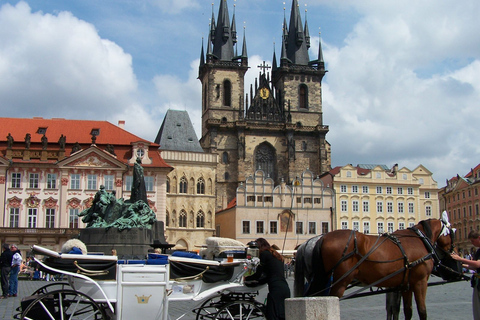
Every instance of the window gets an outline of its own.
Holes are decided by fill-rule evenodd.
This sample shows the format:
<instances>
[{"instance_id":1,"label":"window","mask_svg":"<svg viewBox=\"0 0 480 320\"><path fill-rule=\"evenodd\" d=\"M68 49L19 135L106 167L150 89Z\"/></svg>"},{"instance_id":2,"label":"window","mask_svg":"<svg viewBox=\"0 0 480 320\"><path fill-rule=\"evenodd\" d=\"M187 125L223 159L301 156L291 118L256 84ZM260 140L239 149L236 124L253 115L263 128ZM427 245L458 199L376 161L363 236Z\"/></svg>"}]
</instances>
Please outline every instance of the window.
<instances>
[{"instance_id":1,"label":"window","mask_svg":"<svg viewBox=\"0 0 480 320\"><path fill-rule=\"evenodd\" d=\"M188 183L186 177L182 177L180 180L179 187L179 193L181 193L186 194L187 192Z\"/></svg>"},{"instance_id":2,"label":"window","mask_svg":"<svg viewBox=\"0 0 480 320\"><path fill-rule=\"evenodd\" d=\"M303 234L303 222L301 221L297 221L296 224L296 234Z\"/></svg>"},{"instance_id":3,"label":"window","mask_svg":"<svg viewBox=\"0 0 480 320\"><path fill-rule=\"evenodd\" d=\"M37 173L30 173L29 176L29 188L32 188L37 189L39 186L39 174Z\"/></svg>"},{"instance_id":4,"label":"window","mask_svg":"<svg viewBox=\"0 0 480 320\"><path fill-rule=\"evenodd\" d=\"M430 192L426 191L425 194L425 198L429 199L430 197Z\"/></svg>"},{"instance_id":5,"label":"window","mask_svg":"<svg viewBox=\"0 0 480 320\"><path fill-rule=\"evenodd\" d=\"M223 152L222 156L222 160L223 164L227 164L229 163L229 159L228 154L227 152Z\"/></svg>"},{"instance_id":6,"label":"window","mask_svg":"<svg viewBox=\"0 0 480 320\"><path fill-rule=\"evenodd\" d=\"M90 174L88 175L87 176L87 190L96 190L97 188L97 175L94 175Z\"/></svg>"},{"instance_id":7,"label":"window","mask_svg":"<svg viewBox=\"0 0 480 320\"><path fill-rule=\"evenodd\" d=\"M415 222L409 222L409 228L411 228L415 226Z\"/></svg>"},{"instance_id":8,"label":"window","mask_svg":"<svg viewBox=\"0 0 480 320\"><path fill-rule=\"evenodd\" d=\"M79 219L78 215L79 213L79 209L75 209L71 208L69 210L69 227L72 228L78 228L79 226Z\"/></svg>"},{"instance_id":9,"label":"window","mask_svg":"<svg viewBox=\"0 0 480 320\"><path fill-rule=\"evenodd\" d=\"M315 235L316 233L316 222L309 222L308 233L312 235Z\"/></svg>"},{"instance_id":10,"label":"window","mask_svg":"<svg viewBox=\"0 0 480 320\"><path fill-rule=\"evenodd\" d=\"M387 225L387 232L389 233L393 233L394 231L394 226L393 222L388 222Z\"/></svg>"},{"instance_id":11,"label":"window","mask_svg":"<svg viewBox=\"0 0 480 320\"><path fill-rule=\"evenodd\" d=\"M329 226L328 222L322 222L322 234L325 234L329 232Z\"/></svg>"},{"instance_id":12,"label":"window","mask_svg":"<svg viewBox=\"0 0 480 320\"><path fill-rule=\"evenodd\" d=\"M18 228L19 226L19 208L10 208L10 228Z\"/></svg>"},{"instance_id":13,"label":"window","mask_svg":"<svg viewBox=\"0 0 480 320\"><path fill-rule=\"evenodd\" d=\"M321 198L315 197L314 200L314 204L321 204Z\"/></svg>"},{"instance_id":14,"label":"window","mask_svg":"<svg viewBox=\"0 0 480 320\"><path fill-rule=\"evenodd\" d=\"M341 229L345 230L343 229L348 229L348 222L346 221L342 221L341 224Z\"/></svg>"},{"instance_id":15,"label":"window","mask_svg":"<svg viewBox=\"0 0 480 320\"><path fill-rule=\"evenodd\" d=\"M224 80L223 85L223 105L226 106L231 106L231 82L228 80Z\"/></svg>"},{"instance_id":16,"label":"window","mask_svg":"<svg viewBox=\"0 0 480 320\"><path fill-rule=\"evenodd\" d=\"M11 177L12 179L11 184L11 188L20 188L21 186L21 173L12 173Z\"/></svg>"},{"instance_id":17,"label":"window","mask_svg":"<svg viewBox=\"0 0 480 320\"><path fill-rule=\"evenodd\" d=\"M398 202L398 213L404 213L404 203L402 202Z\"/></svg>"},{"instance_id":18,"label":"window","mask_svg":"<svg viewBox=\"0 0 480 320\"><path fill-rule=\"evenodd\" d=\"M256 233L259 234L263 234L264 232L264 221L256 221Z\"/></svg>"},{"instance_id":19,"label":"window","mask_svg":"<svg viewBox=\"0 0 480 320\"><path fill-rule=\"evenodd\" d=\"M405 223L403 222L399 222L399 226L398 229L400 230L404 230L405 228Z\"/></svg>"},{"instance_id":20,"label":"window","mask_svg":"<svg viewBox=\"0 0 480 320\"><path fill-rule=\"evenodd\" d=\"M359 222L357 221L353 221L352 227L353 225L353 230L358 231L359 231Z\"/></svg>"},{"instance_id":21,"label":"window","mask_svg":"<svg viewBox=\"0 0 480 320\"><path fill-rule=\"evenodd\" d=\"M359 201L357 200L353 200L352 203L352 211L355 212L359 212Z\"/></svg>"},{"instance_id":22,"label":"window","mask_svg":"<svg viewBox=\"0 0 480 320\"><path fill-rule=\"evenodd\" d=\"M392 194L392 187L386 187L386 194Z\"/></svg>"},{"instance_id":23,"label":"window","mask_svg":"<svg viewBox=\"0 0 480 320\"><path fill-rule=\"evenodd\" d=\"M247 197L247 202L255 202L255 198L256 199L254 195L250 195L248 196Z\"/></svg>"},{"instance_id":24,"label":"window","mask_svg":"<svg viewBox=\"0 0 480 320\"><path fill-rule=\"evenodd\" d=\"M126 176L125 179L125 191L131 191L133 182L133 176Z\"/></svg>"},{"instance_id":25,"label":"window","mask_svg":"<svg viewBox=\"0 0 480 320\"><path fill-rule=\"evenodd\" d=\"M340 188L340 192L345 193L347 192L347 186L345 185L341 185Z\"/></svg>"},{"instance_id":26,"label":"window","mask_svg":"<svg viewBox=\"0 0 480 320\"><path fill-rule=\"evenodd\" d=\"M153 192L154 190L154 177L152 176L144 176L145 186L147 192Z\"/></svg>"},{"instance_id":27,"label":"window","mask_svg":"<svg viewBox=\"0 0 480 320\"><path fill-rule=\"evenodd\" d=\"M352 185L352 193L358 193L358 186L354 185L353 187Z\"/></svg>"},{"instance_id":28,"label":"window","mask_svg":"<svg viewBox=\"0 0 480 320\"><path fill-rule=\"evenodd\" d=\"M55 228L55 209L49 208L50 209L46 209L46 223L45 227L51 229Z\"/></svg>"},{"instance_id":29,"label":"window","mask_svg":"<svg viewBox=\"0 0 480 320\"><path fill-rule=\"evenodd\" d=\"M381 173L380 172L376 172L376 177L377 179L381 179Z\"/></svg>"},{"instance_id":30,"label":"window","mask_svg":"<svg viewBox=\"0 0 480 320\"><path fill-rule=\"evenodd\" d=\"M304 204L311 204L312 202L312 198L310 197L305 197L304 200Z\"/></svg>"},{"instance_id":31,"label":"window","mask_svg":"<svg viewBox=\"0 0 480 320\"><path fill-rule=\"evenodd\" d=\"M167 178L166 183L166 192L169 193L170 193L170 178Z\"/></svg>"},{"instance_id":32,"label":"window","mask_svg":"<svg viewBox=\"0 0 480 320\"><path fill-rule=\"evenodd\" d=\"M71 174L70 179L70 189L80 189L80 174Z\"/></svg>"},{"instance_id":33,"label":"window","mask_svg":"<svg viewBox=\"0 0 480 320\"><path fill-rule=\"evenodd\" d=\"M426 205L425 210L426 217L431 217L432 215L432 213L431 206L427 206Z\"/></svg>"},{"instance_id":34,"label":"window","mask_svg":"<svg viewBox=\"0 0 480 320\"><path fill-rule=\"evenodd\" d=\"M47 176L47 184L46 188L49 189L55 189L56 187L56 174L48 173Z\"/></svg>"},{"instance_id":35,"label":"window","mask_svg":"<svg viewBox=\"0 0 480 320\"><path fill-rule=\"evenodd\" d=\"M205 194L205 182L203 178L199 178L197 182L197 194Z\"/></svg>"},{"instance_id":36,"label":"window","mask_svg":"<svg viewBox=\"0 0 480 320\"><path fill-rule=\"evenodd\" d=\"M352 177L352 172L351 171L347 171L346 175L348 178Z\"/></svg>"},{"instance_id":37,"label":"window","mask_svg":"<svg viewBox=\"0 0 480 320\"><path fill-rule=\"evenodd\" d=\"M387 213L393 213L393 202L387 202Z\"/></svg>"},{"instance_id":38,"label":"window","mask_svg":"<svg viewBox=\"0 0 480 320\"><path fill-rule=\"evenodd\" d=\"M370 223L368 222L364 222L363 225L363 233L365 234L369 234L370 232Z\"/></svg>"},{"instance_id":39,"label":"window","mask_svg":"<svg viewBox=\"0 0 480 320\"><path fill-rule=\"evenodd\" d=\"M243 221L242 224L242 233L245 234L250 234L250 221Z\"/></svg>"},{"instance_id":40,"label":"window","mask_svg":"<svg viewBox=\"0 0 480 320\"><path fill-rule=\"evenodd\" d=\"M196 224L197 228L204 228L205 226L205 216L203 212L201 211L200 210L197 214L196 219Z\"/></svg>"},{"instance_id":41,"label":"window","mask_svg":"<svg viewBox=\"0 0 480 320\"><path fill-rule=\"evenodd\" d=\"M413 195L414 193L413 188L412 187L408 187L407 190L408 195Z\"/></svg>"},{"instance_id":42,"label":"window","mask_svg":"<svg viewBox=\"0 0 480 320\"><path fill-rule=\"evenodd\" d=\"M37 226L37 208L30 208L28 209L27 224L27 228L36 228Z\"/></svg>"},{"instance_id":43,"label":"window","mask_svg":"<svg viewBox=\"0 0 480 320\"><path fill-rule=\"evenodd\" d=\"M397 189L397 193L400 195L403 194L403 188L402 187L398 187Z\"/></svg>"},{"instance_id":44,"label":"window","mask_svg":"<svg viewBox=\"0 0 480 320\"><path fill-rule=\"evenodd\" d=\"M382 194L382 187L381 186L377 186L376 189L376 193L378 194Z\"/></svg>"},{"instance_id":45,"label":"window","mask_svg":"<svg viewBox=\"0 0 480 320\"><path fill-rule=\"evenodd\" d=\"M254 157L255 161L255 168L263 170L267 177L272 178L274 181L276 178L276 151L271 144L267 142L263 142L256 148Z\"/></svg>"},{"instance_id":46,"label":"window","mask_svg":"<svg viewBox=\"0 0 480 320\"><path fill-rule=\"evenodd\" d=\"M277 234L278 232L278 221L270 221L270 234Z\"/></svg>"},{"instance_id":47,"label":"window","mask_svg":"<svg viewBox=\"0 0 480 320\"><path fill-rule=\"evenodd\" d=\"M405 174L402 174L402 178L403 180L407 180L407 174L403 173Z\"/></svg>"},{"instance_id":48,"label":"window","mask_svg":"<svg viewBox=\"0 0 480 320\"><path fill-rule=\"evenodd\" d=\"M105 175L104 178L104 182L105 190L110 191L112 191L114 188L114 176L112 175Z\"/></svg>"},{"instance_id":49,"label":"window","mask_svg":"<svg viewBox=\"0 0 480 320\"><path fill-rule=\"evenodd\" d=\"M362 192L364 193L368 193L369 191L369 190L368 186L362 186Z\"/></svg>"},{"instance_id":50,"label":"window","mask_svg":"<svg viewBox=\"0 0 480 320\"><path fill-rule=\"evenodd\" d=\"M369 212L369 202L367 201L363 201L363 212Z\"/></svg>"},{"instance_id":51,"label":"window","mask_svg":"<svg viewBox=\"0 0 480 320\"><path fill-rule=\"evenodd\" d=\"M383 222L378 222L377 225L377 232L378 234L382 234L384 231L384 226Z\"/></svg>"},{"instance_id":52,"label":"window","mask_svg":"<svg viewBox=\"0 0 480 320\"><path fill-rule=\"evenodd\" d=\"M166 213L165 224L166 227L169 227L170 217L168 210Z\"/></svg>"},{"instance_id":53,"label":"window","mask_svg":"<svg viewBox=\"0 0 480 320\"><path fill-rule=\"evenodd\" d=\"M305 84L301 84L299 87L299 108L308 108L308 88Z\"/></svg>"},{"instance_id":54,"label":"window","mask_svg":"<svg viewBox=\"0 0 480 320\"><path fill-rule=\"evenodd\" d=\"M415 212L414 209L414 204L413 202L409 202L408 205L408 212L409 214L413 214Z\"/></svg>"},{"instance_id":55,"label":"window","mask_svg":"<svg viewBox=\"0 0 480 320\"><path fill-rule=\"evenodd\" d=\"M347 212L347 200L341 200L341 211L343 212Z\"/></svg>"},{"instance_id":56,"label":"window","mask_svg":"<svg viewBox=\"0 0 480 320\"><path fill-rule=\"evenodd\" d=\"M183 210L182 210L179 215L179 227L181 227L186 228L187 226L187 215L185 211Z\"/></svg>"},{"instance_id":57,"label":"window","mask_svg":"<svg viewBox=\"0 0 480 320\"><path fill-rule=\"evenodd\" d=\"M383 202L379 201L377 203L377 213L383 213Z\"/></svg>"}]
</instances>

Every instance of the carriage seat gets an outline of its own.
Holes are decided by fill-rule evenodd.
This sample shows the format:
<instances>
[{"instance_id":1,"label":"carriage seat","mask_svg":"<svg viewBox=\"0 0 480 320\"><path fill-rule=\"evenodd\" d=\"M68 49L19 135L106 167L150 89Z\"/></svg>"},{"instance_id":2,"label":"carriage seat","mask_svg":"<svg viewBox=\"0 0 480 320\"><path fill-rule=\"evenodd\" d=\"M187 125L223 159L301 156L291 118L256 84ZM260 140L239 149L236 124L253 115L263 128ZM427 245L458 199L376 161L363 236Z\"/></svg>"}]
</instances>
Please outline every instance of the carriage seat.
<instances>
[{"instance_id":1,"label":"carriage seat","mask_svg":"<svg viewBox=\"0 0 480 320\"><path fill-rule=\"evenodd\" d=\"M34 245L31 250L37 254L43 255L45 258L42 262L48 267L59 270L61 272L55 272L40 266L39 270L51 274L62 274L62 271L83 274L99 280L116 280L116 272L117 256L109 256L91 255L58 253L56 252L40 246Z\"/></svg>"},{"instance_id":2,"label":"carriage seat","mask_svg":"<svg viewBox=\"0 0 480 320\"><path fill-rule=\"evenodd\" d=\"M170 280L182 281L185 278L191 279L196 277L198 275L206 283L212 283L222 281L227 281L231 279L233 275L235 267L243 263L243 261L225 262L192 258L181 257L177 256L169 256L170 272Z\"/></svg>"}]
</instances>

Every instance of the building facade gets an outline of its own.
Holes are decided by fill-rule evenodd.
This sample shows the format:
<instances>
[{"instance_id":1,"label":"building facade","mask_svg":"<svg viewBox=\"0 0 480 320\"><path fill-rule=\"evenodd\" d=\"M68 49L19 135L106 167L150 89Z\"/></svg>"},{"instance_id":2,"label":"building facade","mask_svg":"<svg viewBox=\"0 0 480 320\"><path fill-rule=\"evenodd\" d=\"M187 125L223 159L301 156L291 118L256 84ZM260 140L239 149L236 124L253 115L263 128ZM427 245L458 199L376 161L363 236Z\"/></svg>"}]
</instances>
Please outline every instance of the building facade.
<instances>
[{"instance_id":1,"label":"building facade","mask_svg":"<svg viewBox=\"0 0 480 320\"><path fill-rule=\"evenodd\" d=\"M433 178L431 171L420 165L412 171L407 168L398 169L397 165L390 169L383 165L361 165L355 166L347 165L342 167L336 167L320 178L326 186L333 186L336 194L336 210L335 215L336 229L353 229L368 234L380 234L410 227L425 219L440 217L437 183Z\"/></svg>"},{"instance_id":2,"label":"building facade","mask_svg":"<svg viewBox=\"0 0 480 320\"><path fill-rule=\"evenodd\" d=\"M273 179L269 177L261 170L257 170L254 175L247 178L237 189L237 196L225 210L216 213L216 232L218 236L236 239L245 244L260 237L267 239L271 245L275 245L282 250L295 250L296 246L317 235L326 233L332 230L331 226L334 224L335 200L334 190L327 186L310 171L306 170L291 184L283 183L275 185Z\"/></svg>"},{"instance_id":3,"label":"building facade","mask_svg":"<svg viewBox=\"0 0 480 320\"><path fill-rule=\"evenodd\" d=\"M31 245L38 244L59 251L65 241L78 235L85 226L77 214L90 206L97 191L102 184L108 192L114 192L117 198L129 199L133 174L132 169L137 157L141 158L144 171L149 205L156 212L157 220L165 221L166 203L166 187L167 175L172 169L162 158L156 144L140 138L124 130L121 121L118 126L105 121L91 121L35 118L31 119L0 118L0 205L2 209L0 219L0 242L17 243L20 250L29 251Z\"/></svg>"},{"instance_id":4,"label":"building facade","mask_svg":"<svg viewBox=\"0 0 480 320\"><path fill-rule=\"evenodd\" d=\"M480 197L479 193L480 185L480 163L463 177L458 175L447 181L447 185L441 190L441 200L442 206L449 214L451 223L456 230L456 240L459 250L472 252L475 249L468 239L468 233L472 230L480 231Z\"/></svg>"},{"instance_id":5,"label":"building facade","mask_svg":"<svg viewBox=\"0 0 480 320\"><path fill-rule=\"evenodd\" d=\"M263 70L256 81L249 89L245 90L245 72L249 68L245 32L242 45L238 44L235 20L235 13L230 20L227 1L221 0L217 18L212 14L206 52L202 46L199 70L199 79L202 84L202 133L200 144L206 152L218 155L218 164L216 170L216 211L225 209L237 195L237 187L260 169L278 186L283 182L290 184L307 170L319 175L329 171L331 165L330 146L325 137L329 129L323 122L322 99L322 79L326 72L321 46L318 49L318 58L309 60L310 38L307 21L303 24L300 14L297 0L292 1L289 26L284 20L281 55L278 63L274 52L272 66L262 65Z\"/></svg>"},{"instance_id":6,"label":"building facade","mask_svg":"<svg viewBox=\"0 0 480 320\"><path fill-rule=\"evenodd\" d=\"M199 143L189 117L187 111L168 110L155 141L160 145L162 157L166 162L174 168L167 176L166 202L166 237L168 242L177 246L175 247L190 250L199 250L196 246L205 244L206 237L214 236L215 226L215 186L217 159L217 155L204 152Z\"/></svg>"}]
</instances>

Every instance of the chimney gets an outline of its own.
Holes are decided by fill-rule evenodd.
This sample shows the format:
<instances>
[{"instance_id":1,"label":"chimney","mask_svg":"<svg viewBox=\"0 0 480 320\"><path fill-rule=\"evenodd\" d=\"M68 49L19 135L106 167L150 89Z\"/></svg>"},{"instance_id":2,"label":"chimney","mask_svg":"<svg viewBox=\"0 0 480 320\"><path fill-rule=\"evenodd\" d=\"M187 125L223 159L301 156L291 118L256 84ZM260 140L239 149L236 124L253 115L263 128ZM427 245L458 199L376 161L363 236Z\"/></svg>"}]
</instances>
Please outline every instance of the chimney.
<instances>
[{"instance_id":1,"label":"chimney","mask_svg":"<svg viewBox=\"0 0 480 320\"><path fill-rule=\"evenodd\" d=\"M123 129L124 129L125 125L125 120L119 120L118 122L118 126Z\"/></svg>"}]
</instances>

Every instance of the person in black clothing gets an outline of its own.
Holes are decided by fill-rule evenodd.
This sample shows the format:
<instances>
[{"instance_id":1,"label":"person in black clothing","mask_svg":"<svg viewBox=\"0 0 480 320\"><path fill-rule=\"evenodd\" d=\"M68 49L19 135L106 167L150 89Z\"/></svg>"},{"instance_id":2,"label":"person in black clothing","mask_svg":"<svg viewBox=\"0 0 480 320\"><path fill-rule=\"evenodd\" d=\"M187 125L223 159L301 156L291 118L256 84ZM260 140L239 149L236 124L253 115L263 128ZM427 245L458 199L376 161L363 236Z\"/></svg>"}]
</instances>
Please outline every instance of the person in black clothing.
<instances>
[{"instance_id":1,"label":"person in black clothing","mask_svg":"<svg viewBox=\"0 0 480 320\"><path fill-rule=\"evenodd\" d=\"M11 268L13 253L10 249L10 248L9 244L5 243L4 243L2 247L3 251L1 255L0 254L1 276L1 285L3 294L0 298L1 299L7 298L9 289L9 275Z\"/></svg>"},{"instance_id":2,"label":"person in black clothing","mask_svg":"<svg viewBox=\"0 0 480 320\"><path fill-rule=\"evenodd\" d=\"M266 239L262 238L259 238L255 240L259 249L259 254L260 264L254 274L245 278L245 285L250 286L267 283L269 291L267 296L266 313L266 319L270 320L285 319L285 299L290 297L290 290L287 282L285 278L283 257L275 250L270 245Z\"/></svg>"}]
</instances>

